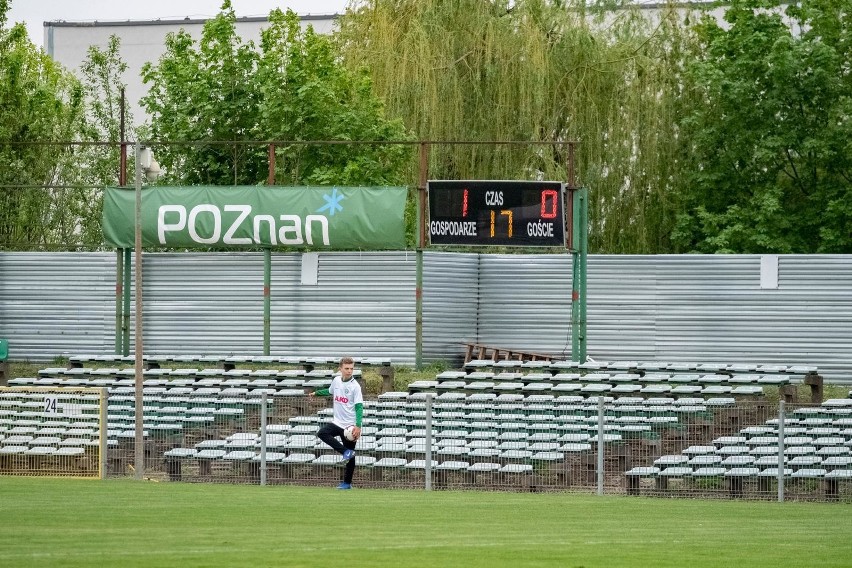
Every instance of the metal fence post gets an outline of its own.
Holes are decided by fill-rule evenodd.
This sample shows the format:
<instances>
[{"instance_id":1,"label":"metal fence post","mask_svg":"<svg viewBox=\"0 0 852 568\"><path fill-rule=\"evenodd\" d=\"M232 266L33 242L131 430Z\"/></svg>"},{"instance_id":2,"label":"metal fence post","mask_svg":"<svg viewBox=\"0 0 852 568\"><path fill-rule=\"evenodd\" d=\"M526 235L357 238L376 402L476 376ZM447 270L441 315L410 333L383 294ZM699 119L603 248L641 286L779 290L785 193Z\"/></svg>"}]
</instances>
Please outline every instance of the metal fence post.
<instances>
[{"instance_id":1,"label":"metal fence post","mask_svg":"<svg viewBox=\"0 0 852 568\"><path fill-rule=\"evenodd\" d=\"M144 441L143 415L144 401L143 389L144 385L143 368L143 333L142 324L143 320L142 277L142 201L141 197L142 177L141 145L137 140L135 147L135 240L134 254L135 264L135 337L134 341L135 353L135 451L135 479L139 480L143 479L145 446Z\"/></svg>"},{"instance_id":2,"label":"metal fence post","mask_svg":"<svg viewBox=\"0 0 852 568\"><path fill-rule=\"evenodd\" d=\"M108 390L105 386L100 389L99 426L99 479L106 479L107 473L108 427Z\"/></svg>"},{"instance_id":3,"label":"metal fence post","mask_svg":"<svg viewBox=\"0 0 852 568\"><path fill-rule=\"evenodd\" d=\"M604 410L604 401L605 397L599 395L598 400L598 416L597 464L597 495L603 495L604 491Z\"/></svg>"},{"instance_id":4,"label":"metal fence post","mask_svg":"<svg viewBox=\"0 0 852 568\"><path fill-rule=\"evenodd\" d=\"M784 496L785 458L784 457L785 453L784 432L785 406L785 402L782 397L779 401L778 424L778 469L777 474L778 496L778 502L784 502Z\"/></svg>"},{"instance_id":5,"label":"metal fence post","mask_svg":"<svg viewBox=\"0 0 852 568\"><path fill-rule=\"evenodd\" d=\"M265 486L267 482L267 408L268 394L264 392L261 396L260 429L260 485Z\"/></svg>"},{"instance_id":6,"label":"metal fence post","mask_svg":"<svg viewBox=\"0 0 852 568\"><path fill-rule=\"evenodd\" d=\"M432 456L432 424L433 402L433 397L430 392L425 398L426 403L425 416L424 464L425 480L425 491L431 491L432 487L432 470L431 466Z\"/></svg>"}]
</instances>

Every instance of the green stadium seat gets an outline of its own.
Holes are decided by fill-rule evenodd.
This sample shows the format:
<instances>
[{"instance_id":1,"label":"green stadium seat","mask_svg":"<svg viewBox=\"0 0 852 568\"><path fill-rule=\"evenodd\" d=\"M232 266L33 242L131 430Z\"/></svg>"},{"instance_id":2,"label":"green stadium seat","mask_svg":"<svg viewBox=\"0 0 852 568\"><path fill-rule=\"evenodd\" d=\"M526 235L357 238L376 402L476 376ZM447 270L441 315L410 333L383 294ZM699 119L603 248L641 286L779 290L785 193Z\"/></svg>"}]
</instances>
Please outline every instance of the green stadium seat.
<instances>
[{"instance_id":1,"label":"green stadium seat","mask_svg":"<svg viewBox=\"0 0 852 568\"><path fill-rule=\"evenodd\" d=\"M754 464L756 460L755 456L739 454L741 455L732 455L725 458L721 461L720 465L724 467L731 468L750 466Z\"/></svg>"},{"instance_id":2,"label":"green stadium seat","mask_svg":"<svg viewBox=\"0 0 852 568\"><path fill-rule=\"evenodd\" d=\"M342 460L340 455L336 453L331 454L326 454L320 455L316 457L312 460L311 464L318 466L332 466L336 467L342 465Z\"/></svg>"},{"instance_id":3,"label":"green stadium seat","mask_svg":"<svg viewBox=\"0 0 852 568\"><path fill-rule=\"evenodd\" d=\"M556 451L537 451L532 450L534 453L529 457L530 461L535 462L543 463L550 462L556 462L564 460L564 454L560 452Z\"/></svg>"},{"instance_id":4,"label":"green stadium seat","mask_svg":"<svg viewBox=\"0 0 852 568\"><path fill-rule=\"evenodd\" d=\"M393 457L382 457L374 462L373 465L374 468L400 468L405 466L409 461L403 458Z\"/></svg>"},{"instance_id":5,"label":"green stadium seat","mask_svg":"<svg viewBox=\"0 0 852 568\"><path fill-rule=\"evenodd\" d=\"M53 446L37 446L33 447L29 447L24 453L25 455L32 456L44 456L53 455L57 451L57 447Z\"/></svg>"},{"instance_id":6,"label":"green stadium seat","mask_svg":"<svg viewBox=\"0 0 852 568\"><path fill-rule=\"evenodd\" d=\"M79 456L84 455L86 451L84 447L78 446L72 446L64 446L57 448L53 455L60 457L75 457Z\"/></svg>"},{"instance_id":7,"label":"green stadium seat","mask_svg":"<svg viewBox=\"0 0 852 568\"><path fill-rule=\"evenodd\" d=\"M641 481L643 479L656 479L660 472L660 468L656 467L640 466L636 466L625 472L625 479L627 486L627 493L630 495L635 495L639 494Z\"/></svg>"},{"instance_id":8,"label":"green stadium seat","mask_svg":"<svg viewBox=\"0 0 852 568\"><path fill-rule=\"evenodd\" d=\"M705 466L705 467L694 468L692 475L695 478L705 478L722 477L726 473L727 469L723 467Z\"/></svg>"},{"instance_id":9,"label":"green stadium seat","mask_svg":"<svg viewBox=\"0 0 852 568\"><path fill-rule=\"evenodd\" d=\"M669 466L664 469L660 470L657 476L664 478L681 478L691 476L693 471L692 467L684 466Z\"/></svg>"},{"instance_id":10,"label":"green stadium seat","mask_svg":"<svg viewBox=\"0 0 852 568\"><path fill-rule=\"evenodd\" d=\"M438 471L463 471L467 470L470 466L469 462L463 461L454 461L451 460L447 461L443 461L434 467Z\"/></svg>"},{"instance_id":11,"label":"green stadium seat","mask_svg":"<svg viewBox=\"0 0 852 568\"><path fill-rule=\"evenodd\" d=\"M654 460L653 465L660 469L676 466L684 466L689 460L688 456L680 454L671 454L667 455L663 455Z\"/></svg>"},{"instance_id":12,"label":"green stadium seat","mask_svg":"<svg viewBox=\"0 0 852 568\"><path fill-rule=\"evenodd\" d=\"M804 469L794 470L790 476L791 478L796 479L823 479L827 473L826 469L820 468L802 468Z\"/></svg>"},{"instance_id":13,"label":"green stadium seat","mask_svg":"<svg viewBox=\"0 0 852 568\"><path fill-rule=\"evenodd\" d=\"M506 474L531 474L533 471L533 466L529 464L509 463L511 464L506 464L500 467L499 472Z\"/></svg>"},{"instance_id":14,"label":"green stadium seat","mask_svg":"<svg viewBox=\"0 0 852 568\"><path fill-rule=\"evenodd\" d=\"M825 473L825 478L831 480L841 480L852 481L852 469L837 469L832 471Z\"/></svg>"},{"instance_id":15,"label":"green stadium seat","mask_svg":"<svg viewBox=\"0 0 852 568\"><path fill-rule=\"evenodd\" d=\"M307 464L311 463L316 459L316 455L313 453L299 452L301 453L292 453L281 459L281 463L288 464ZM340 459L338 456L338 460Z\"/></svg>"},{"instance_id":16,"label":"green stadium seat","mask_svg":"<svg viewBox=\"0 0 852 568\"><path fill-rule=\"evenodd\" d=\"M357 466L366 467L371 467L377 462L377 458L373 456L366 455L360 454L356 454L355 461ZM359 451L363 450L359 447Z\"/></svg>"},{"instance_id":17,"label":"green stadium seat","mask_svg":"<svg viewBox=\"0 0 852 568\"><path fill-rule=\"evenodd\" d=\"M475 473L490 473L497 472L502 467L500 464L491 462L478 462L472 464L468 467L468 471Z\"/></svg>"},{"instance_id":18,"label":"green stadium seat","mask_svg":"<svg viewBox=\"0 0 852 568\"><path fill-rule=\"evenodd\" d=\"M777 478L779 471L779 467L771 467L762 469L758 475L758 477L763 478ZM783 468L783 475L786 477L792 476L793 470L790 468Z\"/></svg>"},{"instance_id":19,"label":"green stadium seat","mask_svg":"<svg viewBox=\"0 0 852 568\"><path fill-rule=\"evenodd\" d=\"M424 470L427 462L423 459L416 459L406 462L402 467L406 469ZM439 462L433 459L431 462L431 468L433 469L437 466Z\"/></svg>"}]
</instances>

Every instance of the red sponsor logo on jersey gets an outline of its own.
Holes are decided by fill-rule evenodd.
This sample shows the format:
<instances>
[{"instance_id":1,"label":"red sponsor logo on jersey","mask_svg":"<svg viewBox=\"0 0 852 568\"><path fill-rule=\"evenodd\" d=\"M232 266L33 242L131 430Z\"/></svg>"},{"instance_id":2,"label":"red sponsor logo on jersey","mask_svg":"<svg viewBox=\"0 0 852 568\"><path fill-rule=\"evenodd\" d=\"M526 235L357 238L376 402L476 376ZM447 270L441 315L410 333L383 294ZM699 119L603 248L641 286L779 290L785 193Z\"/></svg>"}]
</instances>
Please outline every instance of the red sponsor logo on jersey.
<instances>
[{"instance_id":1,"label":"red sponsor logo on jersey","mask_svg":"<svg viewBox=\"0 0 852 568\"><path fill-rule=\"evenodd\" d=\"M335 396L334 399L337 402L344 403L348 403L349 401L349 399L347 397L343 396Z\"/></svg>"}]
</instances>

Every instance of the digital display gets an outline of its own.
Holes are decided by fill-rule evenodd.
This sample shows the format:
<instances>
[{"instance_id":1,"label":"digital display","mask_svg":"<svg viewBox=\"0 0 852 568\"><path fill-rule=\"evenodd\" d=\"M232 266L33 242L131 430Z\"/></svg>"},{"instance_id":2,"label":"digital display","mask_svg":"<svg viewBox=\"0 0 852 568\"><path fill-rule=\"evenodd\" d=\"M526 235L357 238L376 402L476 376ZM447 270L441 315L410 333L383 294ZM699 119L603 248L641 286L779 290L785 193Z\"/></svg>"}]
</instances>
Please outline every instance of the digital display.
<instances>
[{"instance_id":1,"label":"digital display","mask_svg":"<svg viewBox=\"0 0 852 568\"><path fill-rule=\"evenodd\" d=\"M560 182L542 181L437 180L428 182L429 222L427 231L431 244L441 245L549 247L565 247L565 226L563 200L564 184Z\"/></svg>"}]
</instances>

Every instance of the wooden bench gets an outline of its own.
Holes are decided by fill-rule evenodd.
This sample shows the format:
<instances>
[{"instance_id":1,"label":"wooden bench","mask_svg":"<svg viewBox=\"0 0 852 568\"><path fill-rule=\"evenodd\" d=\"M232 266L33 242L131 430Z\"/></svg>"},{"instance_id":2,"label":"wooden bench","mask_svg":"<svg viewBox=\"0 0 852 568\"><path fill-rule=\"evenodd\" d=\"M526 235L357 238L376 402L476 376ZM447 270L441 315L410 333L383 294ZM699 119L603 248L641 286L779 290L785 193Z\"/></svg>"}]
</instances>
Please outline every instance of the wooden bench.
<instances>
[{"instance_id":1,"label":"wooden bench","mask_svg":"<svg viewBox=\"0 0 852 568\"><path fill-rule=\"evenodd\" d=\"M466 349L464 362L467 363L474 359L499 361L504 360L531 361L550 361L561 360L562 358L548 354L534 352L523 350L489 346L478 343L465 343Z\"/></svg>"}]
</instances>

